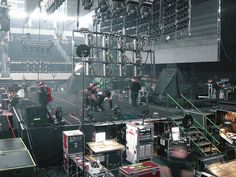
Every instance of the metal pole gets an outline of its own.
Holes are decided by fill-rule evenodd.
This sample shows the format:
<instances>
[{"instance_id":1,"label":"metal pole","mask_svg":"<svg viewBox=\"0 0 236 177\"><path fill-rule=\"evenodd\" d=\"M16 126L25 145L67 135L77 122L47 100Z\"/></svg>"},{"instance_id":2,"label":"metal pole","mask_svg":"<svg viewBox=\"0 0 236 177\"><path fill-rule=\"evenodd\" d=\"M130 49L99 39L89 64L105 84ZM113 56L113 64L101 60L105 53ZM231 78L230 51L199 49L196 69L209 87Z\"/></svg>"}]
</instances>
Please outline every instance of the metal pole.
<instances>
[{"instance_id":1,"label":"metal pole","mask_svg":"<svg viewBox=\"0 0 236 177\"><path fill-rule=\"evenodd\" d=\"M80 5L80 0L77 0L77 24L76 25L78 31L79 28L79 19Z\"/></svg>"},{"instance_id":2,"label":"metal pole","mask_svg":"<svg viewBox=\"0 0 236 177\"><path fill-rule=\"evenodd\" d=\"M84 94L83 92L82 109L82 124L83 140L83 152L82 156L83 160L82 166L83 164L83 169L82 176L84 177L85 175L85 139L84 124ZM79 28L79 20L80 4L80 0L77 0L77 31ZM84 89L84 78L85 70L84 61L83 63L82 84L83 91ZM74 30L73 33L73 38L72 45L74 44ZM74 46L72 46L72 48L73 50ZM74 52L73 55L75 54Z\"/></svg>"},{"instance_id":3,"label":"metal pole","mask_svg":"<svg viewBox=\"0 0 236 177\"><path fill-rule=\"evenodd\" d=\"M137 49L137 39L133 39L133 50L134 48L133 57L133 67L134 65L133 70L134 68L133 73L134 71L133 75L135 76L138 76L137 66L136 61L137 63L137 55L136 57Z\"/></svg>"},{"instance_id":4,"label":"metal pole","mask_svg":"<svg viewBox=\"0 0 236 177\"><path fill-rule=\"evenodd\" d=\"M84 122L84 114L85 116L84 112L85 107L84 109L85 100L84 102L85 97L83 92L82 103L82 124L83 140L83 177L85 176L85 133L84 129L85 131ZM83 63L83 70L82 83L82 87L84 91L85 88L84 80L85 76L85 70L84 61Z\"/></svg>"}]
</instances>

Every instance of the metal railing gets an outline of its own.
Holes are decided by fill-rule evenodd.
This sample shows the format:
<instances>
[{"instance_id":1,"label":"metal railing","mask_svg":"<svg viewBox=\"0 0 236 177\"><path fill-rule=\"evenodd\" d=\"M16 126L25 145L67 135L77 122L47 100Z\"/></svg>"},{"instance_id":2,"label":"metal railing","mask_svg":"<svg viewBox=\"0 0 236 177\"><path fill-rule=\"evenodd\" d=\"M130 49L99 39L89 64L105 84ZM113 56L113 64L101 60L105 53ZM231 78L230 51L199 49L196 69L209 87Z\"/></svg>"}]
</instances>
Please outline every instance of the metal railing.
<instances>
[{"instance_id":1,"label":"metal railing","mask_svg":"<svg viewBox=\"0 0 236 177\"><path fill-rule=\"evenodd\" d=\"M204 113L199 109L188 99L182 94L179 95L186 101L196 110L209 122L220 132L221 132L220 128L218 127L220 126L218 126L211 120L207 117L205 113ZM221 143L217 140L216 139L217 144L219 144Z\"/></svg>"},{"instance_id":2,"label":"metal railing","mask_svg":"<svg viewBox=\"0 0 236 177\"><path fill-rule=\"evenodd\" d=\"M194 123L196 123L199 127L199 128L195 126L192 126L199 131L199 132L205 139L206 140L209 142L212 142L207 138L206 134L218 144L220 144L220 142L213 136L200 124L195 120L193 118ZM187 111L172 97L168 94L167 93L167 97L171 99L185 114L189 114L188 111ZM193 143L200 151L201 152L205 155L206 155L201 149L194 141L194 140L191 139L191 143L192 141ZM186 133L182 127L180 127L173 119L173 121L182 131ZM219 152L220 152L216 146L212 144L213 147ZM204 135L202 131L206 132L205 133L205 135Z\"/></svg>"}]
</instances>

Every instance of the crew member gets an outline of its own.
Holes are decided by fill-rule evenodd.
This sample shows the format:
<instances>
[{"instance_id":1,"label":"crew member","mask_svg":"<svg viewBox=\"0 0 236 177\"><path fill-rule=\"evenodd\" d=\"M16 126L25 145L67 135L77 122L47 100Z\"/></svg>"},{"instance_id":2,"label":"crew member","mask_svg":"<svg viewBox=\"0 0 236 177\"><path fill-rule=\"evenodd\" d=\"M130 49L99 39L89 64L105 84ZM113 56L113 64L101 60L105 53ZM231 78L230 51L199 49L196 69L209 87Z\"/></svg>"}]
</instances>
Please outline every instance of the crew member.
<instances>
[{"instance_id":1,"label":"crew member","mask_svg":"<svg viewBox=\"0 0 236 177\"><path fill-rule=\"evenodd\" d=\"M86 98L86 105L92 107L90 108L94 108L96 111L97 107L98 97L97 99L98 88L99 88L97 83L93 83L95 84L91 84L87 89L86 88L84 93L86 97L85 100Z\"/></svg>"},{"instance_id":2,"label":"crew member","mask_svg":"<svg viewBox=\"0 0 236 177\"><path fill-rule=\"evenodd\" d=\"M214 87L215 95L217 100L217 104L218 103L220 91L220 85L219 87L217 76L213 76L215 77L213 79L209 79L208 82L208 83L212 84L213 89Z\"/></svg>"},{"instance_id":3,"label":"crew member","mask_svg":"<svg viewBox=\"0 0 236 177\"><path fill-rule=\"evenodd\" d=\"M38 82L39 90L39 95L40 93L39 100L41 105L46 106L48 111L51 116L53 111L54 110L53 105L52 89L52 88L48 86L43 82L45 81L40 81Z\"/></svg>"},{"instance_id":4,"label":"crew member","mask_svg":"<svg viewBox=\"0 0 236 177\"><path fill-rule=\"evenodd\" d=\"M167 165L165 166L161 166L160 168L161 176L164 177L193 177L193 173L192 164L191 160L188 158L188 154L186 146L182 144L176 144L178 145L173 145L171 149L172 149L170 153L170 160L167 161Z\"/></svg>"},{"instance_id":5,"label":"crew member","mask_svg":"<svg viewBox=\"0 0 236 177\"><path fill-rule=\"evenodd\" d=\"M140 88L141 90L141 85L138 77L133 77L135 78L132 78L130 87L131 93L132 108L133 107L137 107L137 100L139 92Z\"/></svg>"},{"instance_id":6,"label":"crew member","mask_svg":"<svg viewBox=\"0 0 236 177\"><path fill-rule=\"evenodd\" d=\"M111 92L107 90L105 90L103 91L96 96L98 96L98 100L97 105L101 110L103 113L105 110L103 106L103 103L105 99L108 99L109 101L109 105L111 110L112 108L112 99Z\"/></svg>"}]
</instances>

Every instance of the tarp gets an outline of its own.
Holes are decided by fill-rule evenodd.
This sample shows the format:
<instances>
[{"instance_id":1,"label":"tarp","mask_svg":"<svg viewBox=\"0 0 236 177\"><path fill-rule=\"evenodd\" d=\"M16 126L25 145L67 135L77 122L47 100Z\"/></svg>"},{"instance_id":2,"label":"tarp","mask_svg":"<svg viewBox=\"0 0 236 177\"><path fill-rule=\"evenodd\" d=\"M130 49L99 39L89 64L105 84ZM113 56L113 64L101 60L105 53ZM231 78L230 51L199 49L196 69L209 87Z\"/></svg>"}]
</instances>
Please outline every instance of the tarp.
<instances>
[{"instance_id":1,"label":"tarp","mask_svg":"<svg viewBox=\"0 0 236 177\"><path fill-rule=\"evenodd\" d=\"M70 93L76 94L80 92L83 88L83 87L86 88L90 85L88 84L91 83L92 79L88 77L85 77L84 80L84 85L83 83L83 79L81 75L77 76L79 75L72 75L68 81L68 83L66 89L67 92Z\"/></svg>"},{"instance_id":2,"label":"tarp","mask_svg":"<svg viewBox=\"0 0 236 177\"><path fill-rule=\"evenodd\" d=\"M157 84L155 92L155 98L154 102L155 102L163 101L164 97L165 99L167 94L168 94L174 98L177 99L182 92L183 95L186 91L186 83L182 74L181 71L176 68L167 68L163 69L157 81Z\"/></svg>"}]
</instances>

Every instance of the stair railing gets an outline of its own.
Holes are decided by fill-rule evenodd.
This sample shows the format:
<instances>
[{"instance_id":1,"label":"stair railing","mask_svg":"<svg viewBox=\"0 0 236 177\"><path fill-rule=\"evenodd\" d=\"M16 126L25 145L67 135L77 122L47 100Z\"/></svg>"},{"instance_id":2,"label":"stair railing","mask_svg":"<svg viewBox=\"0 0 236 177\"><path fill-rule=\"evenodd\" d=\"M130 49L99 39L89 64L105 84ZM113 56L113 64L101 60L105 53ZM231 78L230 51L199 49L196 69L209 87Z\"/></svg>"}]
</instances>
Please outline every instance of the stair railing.
<instances>
[{"instance_id":1,"label":"stair railing","mask_svg":"<svg viewBox=\"0 0 236 177\"><path fill-rule=\"evenodd\" d=\"M206 156L208 155L204 153L201 149L196 143L196 142L193 141L195 140L190 139L191 141L195 146L196 147L197 147L200 152L205 156ZM183 127L179 126L175 120L172 120L180 129L182 132L186 133ZM201 134L202 134L202 133L201 132ZM203 136L204 136L204 135L203 134Z\"/></svg>"},{"instance_id":2,"label":"stair railing","mask_svg":"<svg viewBox=\"0 0 236 177\"><path fill-rule=\"evenodd\" d=\"M201 129L202 130L210 137L218 144L220 144L220 142L206 130L205 129L204 127L195 120L193 118L194 123L198 124L198 125ZM185 114L189 114L188 113L175 99L168 94L167 93L167 97L171 99ZM205 136L204 135L204 134L199 130L199 131L207 141L212 142ZM214 146L217 150L219 153L220 151L218 150L219 149ZM192 141L197 147L198 147L194 141ZM199 128L195 127L196 128L198 129Z\"/></svg>"},{"instance_id":3,"label":"stair railing","mask_svg":"<svg viewBox=\"0 0 236 177\"><path fill-rule=\"evenodd\" d=\"M202 115L203 115L205 119L211 123L219 132L222 132L219 127L220 126L218 126L211 120L207 117L205 113L204 113L199 109L188 99L182 94L179 95L185 100L196 110ZM219 144L220 144L219 141L215 141Z\"/></svg>"}]
</instances>

